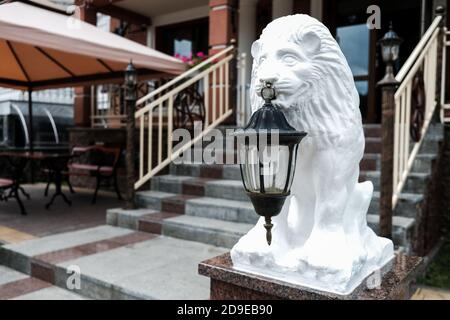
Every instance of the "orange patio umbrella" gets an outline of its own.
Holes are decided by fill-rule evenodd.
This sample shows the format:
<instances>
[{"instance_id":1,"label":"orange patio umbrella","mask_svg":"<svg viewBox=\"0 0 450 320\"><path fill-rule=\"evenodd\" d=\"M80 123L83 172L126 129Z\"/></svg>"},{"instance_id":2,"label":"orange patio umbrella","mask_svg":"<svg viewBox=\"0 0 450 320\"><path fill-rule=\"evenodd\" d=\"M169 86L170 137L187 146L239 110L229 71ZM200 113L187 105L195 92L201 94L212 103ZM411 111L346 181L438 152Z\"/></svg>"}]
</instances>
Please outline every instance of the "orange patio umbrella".
<instances>
[{"instance_id":1,"label":"orange patio umbrella","mask_svg":"<svg viewBox=\"0 0 450 320\"><path fill-rule=\"evenodd\" d=\"M101 30L92 25L65 14L57 12L54 7L45 9L41 0L38 4L28 1L23 2L17 1L7 2L0 5L0 86L23 90L27 90L29 94L29 118L32 122L32 110L31 91L52 88L70 87L82 85L104 83L115 83L123 81L124 71L128 63L132 61L136 68L140 79L155 78L165 74L180 74L185 70L185 66L182 62L175 58L112 33Z\"/></svg>"}]
</instances>

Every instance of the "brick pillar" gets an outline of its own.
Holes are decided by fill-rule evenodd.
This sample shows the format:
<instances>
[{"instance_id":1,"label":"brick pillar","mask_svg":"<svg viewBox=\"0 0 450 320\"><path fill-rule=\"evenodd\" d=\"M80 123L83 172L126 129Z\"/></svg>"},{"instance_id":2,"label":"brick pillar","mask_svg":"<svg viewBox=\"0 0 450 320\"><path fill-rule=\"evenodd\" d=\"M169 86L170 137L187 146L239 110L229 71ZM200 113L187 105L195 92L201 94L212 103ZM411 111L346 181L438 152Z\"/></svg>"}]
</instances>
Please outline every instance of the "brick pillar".
<instances>
[{"instance_id":1,"label":"brick pillar","mask_svg":"<svg viewBox=\"0 0 450 320\"><path fill-rule=\"evenodd\" d=\"M231 44L237 46L238 26L238 0L210 0L209 5L210 9L209 14L209 54L210 56L224 49ZM235 59L230 66L229 73L230 94L229 97L230 108L235 109L234 101L235 101L236 94L237 72L236 73ZM235 115L227 119L226 123L229 124L235 123ZM212 108L209 112L209 115L212 116ZM209 97L213 97L211 93ZM209 82L212 83L212 78Z\"/></svg>"},{"instance_id":2,"label":"brick pillar","mask_svg":"<svg viewBox=\"0 0 450 320\"><path fill-rule=\"evenodd\" d=\"M377 85L381 87L382 97L382 136L381 165L380 188L380 197L379 214L380 218L379 223L379 232L381 236L392 239L392 224L393 208L392 204L393 190L393 168L394 146L394 132L395 110L395 92L399 83L395 80L392 63L388 63L386 67L385 76Z\"/></svg>"},{"instance_id":3,"label":"brick pillar","mask_svg":"<svg viewBox=\"0 0 450 320\"><path fill-rule=\"evenodd\" d=\"M210 0L209 3L210 10L209 15L209 43L210 49L209 53L212 54L216 53L231 44L232 39L236 40L238 31L237 2L236 0Z\"/></svg>"},{"instance_id":4,"label":"brick pillar","mask_svg":"<svg viewBox=\"0 0 450 320\"><path fill-rule=\"evenodd\" d=\"M74 123L76 127L90 127L90 119L91 109L90 111L91 103L91 88L88 86L84 87L75 87L74 112ZM91 7L84 6L80 8L80 19L91 24L96 25L97 21L97 14L96 10Z\"/></svg>"},{"instance_id":5,"label":"brick pillar","mask_svg":"<svg viewBox=\"0 0 450 320\"><path fill-rule=\"evenodd\" d=\"M394 144L394 116L395 102L394 97L397 85L394 81L391 83L382 83L382 139L381 162L380 193L380 200L379 213L380 217L379 224L380 235L392 239L392 221L393 209L392 205L393 187L393 166Z\"/></svg>"}]
</instances>

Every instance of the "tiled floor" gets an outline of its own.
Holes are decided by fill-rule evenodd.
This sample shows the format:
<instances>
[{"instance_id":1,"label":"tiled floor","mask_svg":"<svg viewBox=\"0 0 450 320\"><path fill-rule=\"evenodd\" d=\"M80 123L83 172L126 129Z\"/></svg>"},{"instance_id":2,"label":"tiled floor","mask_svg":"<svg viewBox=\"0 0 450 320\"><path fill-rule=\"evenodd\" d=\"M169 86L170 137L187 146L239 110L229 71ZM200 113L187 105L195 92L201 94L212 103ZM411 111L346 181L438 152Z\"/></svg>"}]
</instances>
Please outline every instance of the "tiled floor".
<instances>
[{"instance_id":1,"label":"tiled floor","mask_svg":"<svg viewBox=\"0 0 450 320\"><path fill-rule=\"evenodd\" d=\"M24 185L24 189L32 196L30 200L24 199L24 204L28 212L27 216L20 215L17 203L14 199L4 202L0 202L0 243L14 243L37 237L97 226L105 223L106 209L121 206L121 202L115 197L114 193L104 192L100 192L95 205L91 205L92 190L76 189L76 194L70 194L68 190L64 190L73 203L70 207L58 197L50 210L45 210L45 204L49 201L49 197L44 197L45 184L37 184L35 185Z\"/></svg>"}]
</instances>

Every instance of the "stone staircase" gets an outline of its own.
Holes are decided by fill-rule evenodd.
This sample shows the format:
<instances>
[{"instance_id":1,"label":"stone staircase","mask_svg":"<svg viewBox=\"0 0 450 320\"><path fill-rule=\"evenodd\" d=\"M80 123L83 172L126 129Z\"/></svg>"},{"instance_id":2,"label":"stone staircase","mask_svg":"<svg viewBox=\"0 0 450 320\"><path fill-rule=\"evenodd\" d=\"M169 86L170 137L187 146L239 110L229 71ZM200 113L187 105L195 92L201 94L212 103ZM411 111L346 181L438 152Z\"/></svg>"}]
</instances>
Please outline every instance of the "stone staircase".
<instances>
[{"instance_id":1,"label":"stone staircase","mask_svg":"<svg viewBox=\"0 0 450 320\"><path fill-rule=\"evenodd\" d=\"M84 299L207 299L209 295L209 279L198 275L198 262L224 253L236 243L254 224L258 218L243 190L238 165L171 165L169 174L154 177L151 190L138 192L137 198L141 208L136 210L110 209L107 214L107 225L49 236L18 243L0 246L0 283L0 299ZM433 163L438 150L442 127L433 125L418 157L395 212L394 223L394 240L397 246L408 246L413 235L415 216L419 212ZM380 128L376 126L366 126L367 143L366 153L361 164L361 180L372 180L377 190L379 185L380 151ZM378 191L376 191L368 215L369 225L376 231L378 227ZM73 274L73 266L80 270L80 288L69 289L67 284Z\"/></svg>"},{"instance_id":2,"label":"stone staircase","mask_svg":"<svg viewBox=\"0 0 450 320\"><path fill-rule=\"evenodd\" d=\"M239 165L176 164L171 164L169 174L154 177L151 182L151 190L137 192L137 201L142 210L135 212L119 210L109 210L107 220L109 224L168 236L222 247L231 248L254 224L258 218L242 187ZM432 125L418 155L394 213L393 224L393 236L395 245L409 248L414 229L415 218L421 207L432 166L437 154L442 136L442 125ZM373 182L375 191L369 210L367 218L370 227L378 232L378 220L380 172L381 130L380 125L365 125L366 145L364 157L360 165L361 170L360 181L369 180ZM233 149L225 151L236 153Z\"/></svg>"}]
</instances>

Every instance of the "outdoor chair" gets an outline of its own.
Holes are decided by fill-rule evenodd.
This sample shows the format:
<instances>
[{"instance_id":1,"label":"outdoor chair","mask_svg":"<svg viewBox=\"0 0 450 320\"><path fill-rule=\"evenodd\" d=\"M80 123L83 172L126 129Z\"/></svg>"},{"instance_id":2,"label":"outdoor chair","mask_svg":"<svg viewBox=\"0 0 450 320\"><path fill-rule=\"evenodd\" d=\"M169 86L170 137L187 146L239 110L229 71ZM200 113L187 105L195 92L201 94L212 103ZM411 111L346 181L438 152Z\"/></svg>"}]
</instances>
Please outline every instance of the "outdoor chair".
<instances>
[{"instance_id":1,"label":"outdoor chair","mask_svg":"<svg viewBox=\"0 0 450 320\"><path fill-rule=\"evenodd\" d=\"M121 150L120 148L112 148L96 145L83 147L78 146L72 149L73 160L68 164L69 176L90 176L96 178L96 184L94 194L92 200L92 204L95 204L98 192L101 186L105 184L110 185L111 181L113 182L113 186L119 200L123 200L119 190L117 178L117 170L120 158Z\"/></svg>"},{"instance_id":2,"label":"outdoor chair","mask_svg":"<svg viewBox=\"0 0 450 320\"><path fill-rule=\"evenodd\" d=\"M10 191L14 185L14 181L9 179L1 178L0 179L0 201L5 201L8 199ZM8 195L5 195L6 192L8 192Z\"/></svg>"}]
</instances>

